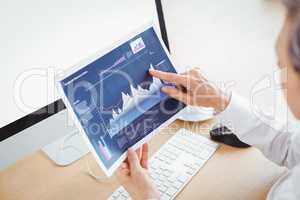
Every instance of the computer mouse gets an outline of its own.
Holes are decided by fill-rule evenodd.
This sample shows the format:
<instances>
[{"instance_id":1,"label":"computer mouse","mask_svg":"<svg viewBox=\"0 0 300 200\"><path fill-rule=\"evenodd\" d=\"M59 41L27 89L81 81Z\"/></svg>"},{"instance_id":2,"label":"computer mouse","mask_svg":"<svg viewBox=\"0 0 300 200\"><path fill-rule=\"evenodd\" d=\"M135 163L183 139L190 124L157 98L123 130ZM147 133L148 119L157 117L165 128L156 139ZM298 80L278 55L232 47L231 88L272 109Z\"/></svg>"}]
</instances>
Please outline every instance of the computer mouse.
<instances>
[{"instance_id":1,"label":"computer mouse","mask_svg":"<svg viewBox=\"0 0 300 200\"><path fill-rule=\"evenodd\" d=\"M246 148L251 147L250 145L245 143L238 139L238 138L230 129L225 126L219 125L215 126L210 130L210 136L212 140L218 142L223 143L230 146L240 148Z\"/></svg>"}]
</instances>

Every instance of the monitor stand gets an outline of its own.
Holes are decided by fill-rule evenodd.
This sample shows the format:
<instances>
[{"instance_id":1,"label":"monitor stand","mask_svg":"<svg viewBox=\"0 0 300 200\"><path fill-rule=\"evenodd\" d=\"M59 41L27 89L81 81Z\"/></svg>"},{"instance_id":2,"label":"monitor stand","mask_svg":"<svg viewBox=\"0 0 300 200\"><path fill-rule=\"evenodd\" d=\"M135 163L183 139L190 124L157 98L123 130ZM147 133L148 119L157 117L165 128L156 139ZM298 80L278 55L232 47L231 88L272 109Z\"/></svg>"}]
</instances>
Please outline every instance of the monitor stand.
<instances>
[{"instance_id":1,"label":"monitor stand","mask_svg":"<svg viewBox=\"0 0 300 200\"><path fill-rule=\"evenodd\" d=\"M74 131L59 139L54 142L49 144L42 148L42 151L56 164L60 166L67 166L73 163L81 158L89 152L89 150L82 137L79 133L78 131Z\"/></svg>"}]
</instances>

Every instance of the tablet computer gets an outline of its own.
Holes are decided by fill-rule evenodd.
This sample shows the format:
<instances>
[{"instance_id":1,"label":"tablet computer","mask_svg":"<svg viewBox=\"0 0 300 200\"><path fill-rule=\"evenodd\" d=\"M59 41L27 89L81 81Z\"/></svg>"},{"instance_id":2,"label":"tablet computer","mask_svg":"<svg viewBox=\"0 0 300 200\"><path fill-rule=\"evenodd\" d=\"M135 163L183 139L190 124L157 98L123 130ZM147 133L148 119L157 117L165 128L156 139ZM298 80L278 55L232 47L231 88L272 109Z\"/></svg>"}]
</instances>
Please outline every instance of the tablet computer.
<instances>
[{"instance_id":1,"label":"tablet computer","mask_svg":"<svg viewBox=\"0 0 300 200\"><path fill-rule=\"evenodd\" d=\"M58 81L58 89L67 108L74 120L89 149L94 156L97 162L107 176L111 176L121 163L126 157L126 152L129 147L136 149L149 140L153 135L176 119L176 114L186 106L163 93L160 89L165 83L160 80L150 76L148 72L151 68L169 72L176 72L165 46L161 39L158 35L153 24L149 24L120 40L104 51L99 52L71 68L60 77Z\"/></svg>"}]
</instances>

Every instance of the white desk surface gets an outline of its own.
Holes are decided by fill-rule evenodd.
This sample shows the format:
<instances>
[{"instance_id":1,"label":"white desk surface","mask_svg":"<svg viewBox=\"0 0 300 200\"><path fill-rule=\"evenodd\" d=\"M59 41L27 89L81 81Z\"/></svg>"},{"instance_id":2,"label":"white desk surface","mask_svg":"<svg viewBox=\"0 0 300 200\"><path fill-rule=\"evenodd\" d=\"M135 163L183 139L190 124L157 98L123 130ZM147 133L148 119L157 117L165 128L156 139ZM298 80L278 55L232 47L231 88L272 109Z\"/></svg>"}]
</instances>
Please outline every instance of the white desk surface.
<instances>
[{"instance_id":1,"label":"white desk surface","mask_svg":"<svg viewBox=\"0 0 300 200\"><path fill-rule=\"evenodd\" d=\"M106 200L119 185L114 178L100 182L96 181L87 174L87 169L86 162L90 163L91 168L94 173L100 177L104 175L100 170L90 153L77 162L70 166L66 167L59 167L52 163L41 151L27 157L8 168L0 172L0 199L11 200L69 200L67 199L78 200L86 199L93 200ZM219 149L176 198L178 200L265 200L266 196L274 182L284 173L284 169L280 168L264 158L260 152L254 148L240 149L230 147L222 144ZM181 121L177 121L154 137L150 142L150 155L157 151L179 128L183 127L195 132L197 134L207 134L207 129L210 122L204 123L185 123Z\"/></svg>"}]
</instances>

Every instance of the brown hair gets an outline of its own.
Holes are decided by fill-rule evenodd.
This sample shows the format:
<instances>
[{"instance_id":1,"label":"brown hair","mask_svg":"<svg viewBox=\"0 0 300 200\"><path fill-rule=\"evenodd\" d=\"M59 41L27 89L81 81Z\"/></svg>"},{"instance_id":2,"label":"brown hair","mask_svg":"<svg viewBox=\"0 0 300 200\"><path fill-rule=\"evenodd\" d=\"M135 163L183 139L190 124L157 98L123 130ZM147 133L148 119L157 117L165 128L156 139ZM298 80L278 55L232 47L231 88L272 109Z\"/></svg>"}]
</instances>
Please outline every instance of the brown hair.
<instances>
[{"instance_id":1,"label":"brown hair","mask_svg":"<svg viewBox=\"0 0 300 200\"><path fill-rule=\"evenodd\" d=\"M296 70L297 71L300 73L300 0L283 0L283 4L285 5L287 9L287 16L293 20L293 26L292 30L290 34L289 48L289 52L292 63Z\"/></svg>"}]
</instances>

